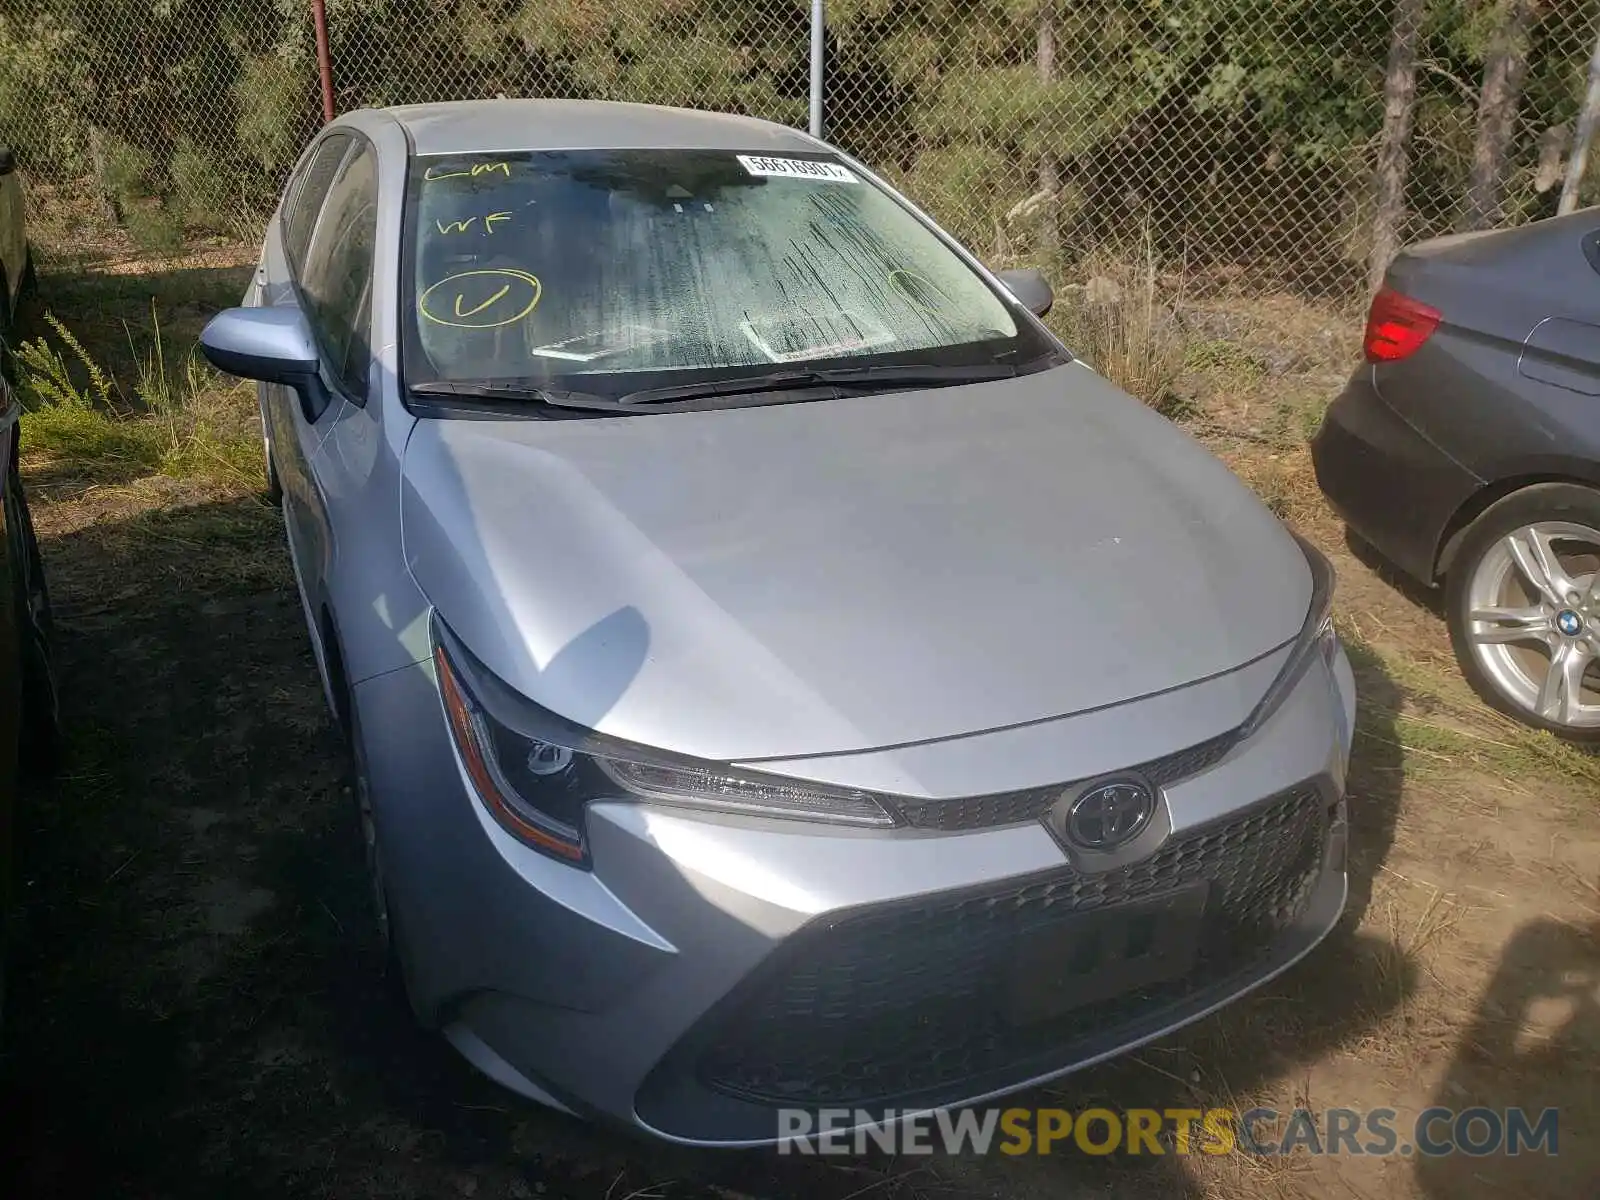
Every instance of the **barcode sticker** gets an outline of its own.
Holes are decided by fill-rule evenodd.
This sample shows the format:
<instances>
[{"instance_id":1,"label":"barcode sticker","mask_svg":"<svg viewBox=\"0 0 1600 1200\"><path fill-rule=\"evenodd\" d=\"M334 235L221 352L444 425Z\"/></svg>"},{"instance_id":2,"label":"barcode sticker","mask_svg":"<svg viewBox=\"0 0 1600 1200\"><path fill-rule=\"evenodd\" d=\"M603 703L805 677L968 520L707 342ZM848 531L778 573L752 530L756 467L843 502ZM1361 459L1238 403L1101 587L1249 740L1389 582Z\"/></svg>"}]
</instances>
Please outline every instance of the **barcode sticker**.
<instances>
[{"instance_id":1,"label":"barcode sticker","mask_svg":"<svg viewBox=\"0 0 1600 1200\"><path fill-rule=\"evenodd\" d=\"M753 176L799 178L828 182L854 183L858 181L851 171L838 164L818 161L748 155L741 154L735 156L747 172Z\"/></svg>"}]
</instances>

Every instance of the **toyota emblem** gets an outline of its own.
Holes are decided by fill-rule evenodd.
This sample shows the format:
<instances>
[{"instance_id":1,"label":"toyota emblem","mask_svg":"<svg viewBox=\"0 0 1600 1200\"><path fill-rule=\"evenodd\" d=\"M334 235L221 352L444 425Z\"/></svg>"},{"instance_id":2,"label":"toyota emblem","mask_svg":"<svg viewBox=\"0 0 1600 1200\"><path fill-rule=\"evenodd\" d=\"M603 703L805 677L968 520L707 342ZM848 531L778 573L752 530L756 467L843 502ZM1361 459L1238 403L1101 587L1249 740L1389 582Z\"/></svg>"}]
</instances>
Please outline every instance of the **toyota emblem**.
<instances>
[{"instance_id":1,"label":"toyota emblem","mask_svg":"<svg viewBox=\"0 0 1600 1200\"><path fill-rule=\"evenodd\" d=\"M1068 807L1064 824L1066 837L1074 844L1084 849L1101 852L1113 850L1130 842L1146 828L1155 809L1155 796L1148 786L1137 780L1123 779L1100 783L1084 791Z\"/></svg>"}]
</instances>

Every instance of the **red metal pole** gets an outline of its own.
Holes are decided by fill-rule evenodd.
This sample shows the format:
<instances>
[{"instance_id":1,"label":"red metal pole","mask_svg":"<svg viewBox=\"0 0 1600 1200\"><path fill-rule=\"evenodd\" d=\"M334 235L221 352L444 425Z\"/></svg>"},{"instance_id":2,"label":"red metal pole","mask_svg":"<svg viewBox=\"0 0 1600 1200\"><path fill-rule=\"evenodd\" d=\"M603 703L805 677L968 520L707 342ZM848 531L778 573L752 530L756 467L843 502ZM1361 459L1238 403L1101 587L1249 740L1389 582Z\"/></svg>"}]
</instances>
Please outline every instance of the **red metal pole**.
<instances>
[{"instance_id":1,"label":"red metal pole","mask_svg":"<svg viewBox=\"0 0 1600 1200\"><path fill-rule=\"evenodd\" d=\"M316 38L317 54L320 74L321 90L325 123L333 120L335 116L335 105L325 4L325 0L311 0L311 5Z\"/></svg>"}]
</instances>

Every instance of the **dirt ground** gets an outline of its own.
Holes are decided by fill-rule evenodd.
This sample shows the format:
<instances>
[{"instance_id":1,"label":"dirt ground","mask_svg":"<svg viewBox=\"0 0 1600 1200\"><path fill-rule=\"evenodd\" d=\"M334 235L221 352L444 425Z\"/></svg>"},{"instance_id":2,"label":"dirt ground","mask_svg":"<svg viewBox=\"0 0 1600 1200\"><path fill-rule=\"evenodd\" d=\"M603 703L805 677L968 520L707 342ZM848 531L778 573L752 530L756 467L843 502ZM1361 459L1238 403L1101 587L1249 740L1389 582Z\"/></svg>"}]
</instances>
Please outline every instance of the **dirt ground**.
<instances>
[{"instance_id":1,"label":"dirt ground","mask_svg":"<svg viewBox=\"0 0 1600 1200\"><path fill-rule=\"evenodd\" d=\"M1310 482L1303 441L1354 356L1349 323L1284 298L1267 305L1219 302L1187 312L1189 425L1333 558L1341 575L1337 613L1359 675L1360 717L1352 772L1353 890L1346 924L1298 969L1189 1031L1018 1102L1071 1106L1394 1107L1404 1119L1431 1105L1561 1108L1559 1156L1389 1157L884 1158L832 1162L660 1147L533 1108L477 1076L437 1039L414 1031L387 994L371 944L342 756L325 714L275 513L246 481L111 469L36 450L24 463L55 596L71 757L60 778L25 795L18 815L19 888L4 1039L0 1195L48 1197L569 1197L575 1200L822 1200L1088 1196L1593 1197L1600 1189L1600 1088L1600 762L1491 715L1460 684L1437 612L1350 553ZM159 297L166 336L189 345L205 315L241 293L242 268L190 260L152 274L47 272L43 293L57 313L119 373L133 361L121 321Z\"/></svg>"}]
</instances>

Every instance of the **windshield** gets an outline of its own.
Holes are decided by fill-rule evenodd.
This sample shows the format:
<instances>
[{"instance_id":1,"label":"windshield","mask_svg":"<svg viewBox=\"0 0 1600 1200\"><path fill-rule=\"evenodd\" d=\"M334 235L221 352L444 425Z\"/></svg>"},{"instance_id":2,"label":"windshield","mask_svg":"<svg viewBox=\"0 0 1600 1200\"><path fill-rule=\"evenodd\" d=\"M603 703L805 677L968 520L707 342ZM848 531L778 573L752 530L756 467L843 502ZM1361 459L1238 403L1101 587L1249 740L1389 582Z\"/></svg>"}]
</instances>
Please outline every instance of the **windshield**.
<instances>
[{"instance_id":1,"label":"windshield","mask_svg":"<svg viewBox=\"0 0 1600 1200\"><path fill-rule=\"evenodd\" d=\"M821 366L1025 364L1054 348L930 230L886 192L831 156L787 157L685 150L588 151L417 158L412 165L406 236L410 296L405 373L407 384L496 382L578 390L613 397L647 388Z\"/></svg>"}]
</instances>

